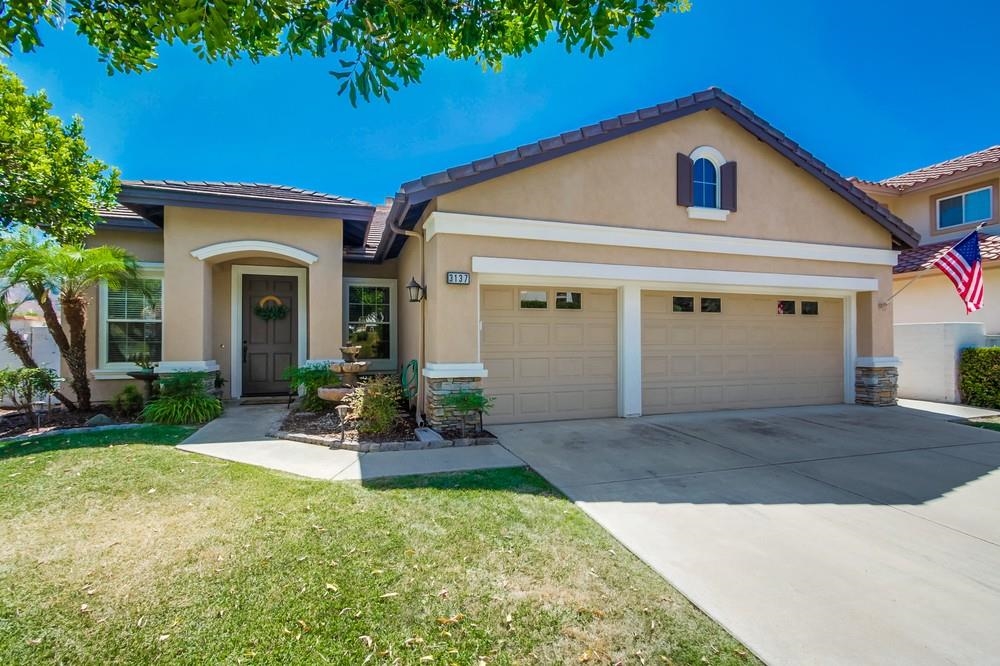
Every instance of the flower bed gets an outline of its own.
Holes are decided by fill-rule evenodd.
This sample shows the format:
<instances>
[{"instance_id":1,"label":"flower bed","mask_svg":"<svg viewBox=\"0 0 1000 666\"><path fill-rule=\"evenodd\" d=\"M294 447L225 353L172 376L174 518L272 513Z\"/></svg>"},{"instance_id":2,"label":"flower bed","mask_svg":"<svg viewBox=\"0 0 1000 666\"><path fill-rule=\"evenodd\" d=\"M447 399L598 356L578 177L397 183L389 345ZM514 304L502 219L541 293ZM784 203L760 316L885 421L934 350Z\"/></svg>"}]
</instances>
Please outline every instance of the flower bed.
<instances>
[{"instance_id":1,"label":"flower bed","mask_svg":"<svg viewBox=\"0 0 1000 666\"><path fill-rule=\"evenodd\" d=\"M311 412L294 410L268 435L275 438L363 452L417 450L492 444L498 441L489 433L481 433L475 437L444 437L432 439L422 439L418 437L416 423L411 415L402 413L398 415L393 428L389 432L378 434L360 433L349 424L341 443L340 422L335 412Z\"/></svg>"}]
</instances>

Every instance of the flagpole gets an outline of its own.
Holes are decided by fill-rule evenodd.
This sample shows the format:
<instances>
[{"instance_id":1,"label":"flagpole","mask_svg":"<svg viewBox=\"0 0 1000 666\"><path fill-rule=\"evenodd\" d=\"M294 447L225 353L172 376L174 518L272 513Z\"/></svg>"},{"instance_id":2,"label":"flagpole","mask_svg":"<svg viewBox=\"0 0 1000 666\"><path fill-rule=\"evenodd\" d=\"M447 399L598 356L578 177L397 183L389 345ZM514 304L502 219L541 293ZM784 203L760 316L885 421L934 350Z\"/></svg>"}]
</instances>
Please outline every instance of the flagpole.
<instances>
[{"instance_id":1,"label":"flagpole","mask_svg":"<svg viewBox=\"0 0 1000 666\"><path fill-rule=\"evenodd\" d=\"M893 294L885 301L879 303L879 308L884 309L902 292L916 281L928 273L933 272L934 266L929 267L922 270L914 277ZM952 245L953 248L974 234L978 234L980 230L988 221L985 220L977 225L977 227L964 237Z\"/></svg>"}]
</instances>

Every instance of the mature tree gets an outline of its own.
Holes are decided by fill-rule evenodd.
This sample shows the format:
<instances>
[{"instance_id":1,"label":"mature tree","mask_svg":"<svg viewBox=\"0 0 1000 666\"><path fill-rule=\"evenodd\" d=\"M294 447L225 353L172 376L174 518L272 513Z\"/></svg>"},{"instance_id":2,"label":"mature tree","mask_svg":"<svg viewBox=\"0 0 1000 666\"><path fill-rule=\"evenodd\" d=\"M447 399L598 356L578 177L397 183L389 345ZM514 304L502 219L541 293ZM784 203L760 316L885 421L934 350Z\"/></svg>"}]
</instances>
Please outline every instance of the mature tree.
<instances>
[{"instance_id":1,"label":"mature tree","mask_svg":"<svg viewBox=\"0 0 1000 666\"><path fill-rule=\"evenodd\" d=\"M83 125L79 116L66 123L50 112L51 104L43 92L29 94L19 79L0 63L0 230L20 224L42 229L61 242L80 242L101 220L96 208L114 206L118 185L118 172L92 156L83 137ZM12 13L11 6L54 5L60 3L5 3L0 0L0 12ZM0 35L11 30L12 26L0 17Z\"/></svg>"},{"instance_id":2,"label":"mature tree","mask_svg":"<svg viewBox=\"0 0 1000 666\"><path fill-rule=\"evenodd\" d=\"M58 243L22 228L0 239L0 270L11 282L25 285L41 308L45 322L62 356L70 375L70 385L76 397L76 408L89 411L91 395L86 358L86 324L90 290L103 281L113 288L118 288L128 281L137 279L137 263L134 257L121 248L106 246L87 248L78 245ZM53 302L57 297L62 317L57 314Z\"/></svg>"},{"instance_id":3,"label":"mature tree","mask_svg":"<svg viewBox=\"0 0 1000 666\"><path fill-rule=\"evenodd\" d=\"M419 80L426 58L442 56L455 60L473 59L489 69L500 69L503 57L529 53L551 34L568 49L601 56L612 47L612 39L623 32L630 39L648 36L658 15L689 10L690 0L392 0L101 0L27 1L0 2L0 49L30 51L40 45L39 23L61 26L68 20L95 47L110 71L139 71L153 68L159 43L189 45L200 58L230 62L244 57L254 61L273 55L338 57L339 67L330 73L343 80L340 92L347 91L351 99L388 96L389 91Z\"/></svg>"}]
</instances>

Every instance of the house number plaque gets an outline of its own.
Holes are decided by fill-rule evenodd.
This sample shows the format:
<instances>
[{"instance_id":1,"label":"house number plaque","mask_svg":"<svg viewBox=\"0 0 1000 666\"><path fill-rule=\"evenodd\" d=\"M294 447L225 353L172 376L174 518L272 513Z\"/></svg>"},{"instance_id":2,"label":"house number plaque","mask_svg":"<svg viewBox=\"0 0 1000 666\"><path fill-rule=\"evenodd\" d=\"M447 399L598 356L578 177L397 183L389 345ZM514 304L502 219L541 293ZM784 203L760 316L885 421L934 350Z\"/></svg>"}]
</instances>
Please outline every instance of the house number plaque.
<instances>
[{"instance_id":1,"label":"house number plaque","mask_svg":"<svg viewBox=\"0 0 1000 666\"><path fill-rule=\"evenodd\" d=\"M470 272L456 272L450 271L446 273L446 280L447 284L462 285L467 285L471 284Z\"/></svg>"}]
</instances>

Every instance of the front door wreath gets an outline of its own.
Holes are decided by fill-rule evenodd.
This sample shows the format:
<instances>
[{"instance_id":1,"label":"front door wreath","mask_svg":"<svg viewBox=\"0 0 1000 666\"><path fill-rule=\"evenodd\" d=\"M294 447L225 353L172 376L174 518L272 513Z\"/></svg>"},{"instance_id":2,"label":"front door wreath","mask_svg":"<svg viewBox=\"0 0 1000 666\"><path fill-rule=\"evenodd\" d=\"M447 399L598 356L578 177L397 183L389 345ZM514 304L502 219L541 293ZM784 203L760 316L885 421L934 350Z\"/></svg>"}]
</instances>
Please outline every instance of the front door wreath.
<instances>
[{"instance_id":1,"label":"front door wreath","mask_svg":"<svg viewBox=\"0 0 1000 666\"><path fill-rule=\"evenodd\" d=\"M255 315L266 321L279 320L284 319L288 314L289 308L276 296L270 295L262 298L254 307L254 311Z\"/></svg>"}]
</instances>

